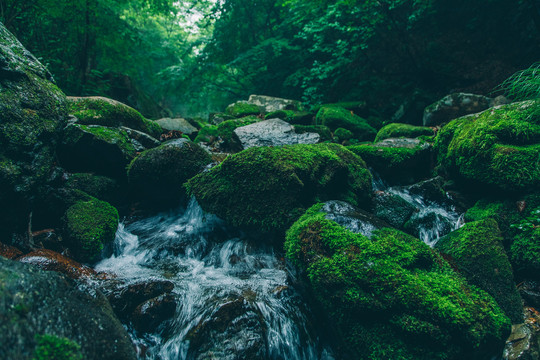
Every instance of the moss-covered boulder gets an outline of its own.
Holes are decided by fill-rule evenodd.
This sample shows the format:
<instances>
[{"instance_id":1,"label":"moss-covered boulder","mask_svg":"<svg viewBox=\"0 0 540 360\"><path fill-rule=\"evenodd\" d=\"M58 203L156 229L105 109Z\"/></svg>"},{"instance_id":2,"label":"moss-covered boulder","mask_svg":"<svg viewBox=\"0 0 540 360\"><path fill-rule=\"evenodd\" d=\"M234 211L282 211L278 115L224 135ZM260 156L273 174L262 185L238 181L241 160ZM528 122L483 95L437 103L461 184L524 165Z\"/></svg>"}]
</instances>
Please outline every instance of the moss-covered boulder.
<instances>
[{"instance_id":1,"label":"moss-covered boulder","mask_svg":"<svg viewBox=\"0 0 540 360\"><path fill-rule=\"evenodd\" d=\"M311 110L311 112L317 113L321 108L326 107L342 108L354 113L360 116L367 116L369 112L368 106L366 101L342 101L344 102L322 104L314 106Z\"/></svg>"},{"instance_id":2,"label":"moss-covered boulder","mask_svg":"<svg viewBox=\"0 0 540 360\"><path fill-rule=\"evenodd\" d=\"M470 208L465 215L465 221L478 221L484 219L492 219L496 220L504 238L504 245L507 250L516 275L519 280L526 279L540 279L540 230L540 194L535 193L524 197L503 200L483 199L477 202L474 207Z\"/></svg>"},{"instance_id":3,"label":"moss-covered boulder","mask_svg":"<svg viewBox=\"0 0 540 360\"><path fill-rule=\"evenodd\" d=\"M311 125L314 115L311 113L303 111L287 110L279 110L268 113L265 117L265 120L277 118L285 121L292 124Z\"/></svg>"},{"instance_id":4,"label":"moss-covered boulder","mask_svg":"<svg viewBox=\"0 0 540 360\"><path fill-rule=\"evenodd\" d=\"M35 360L49 359L122 360L136 360L136 355L128 334L114 314L107 300L101 292L85 290L83 286L55 272L46 272L34 266L0 258L0 328L0 359Z\"/></svg>"},{"instance_id":5,"label":"moss-covered boulder","mask_svg":"<svg viewBox=\"0 0 540 360\"><path fill-rule=\"evenodd\" d=\"M436 249L451 256L459 271L467 280L471 284L477 286L490 294L497 302L514 324L523 322L522 310L523 311L521 298L514 282L512 268L503 246L503 239L495 220L490 219L468 223L460 229L452 232L439 240L436 245Z\"/></svg>"},{"instance_id":6,"label":"moss-covered boulder","mask_svg":"<svg viewBox=\"0 0 540 360\"><path fill-rule=\"evenodd\" d=\"M126 191L119 181L111 178L90 173L77 173L68 175L65 185L66 189L81 191L89 195L117 206L124 202L126 198Z\"/></svg>"},{"instance_id":7,"label":"moss-covered boulder","mask_svg":"<svg viewBox=\"0 0 540 360\"><path fill-rule=\"evenodd\" d=\"M239 101L230 105L226 108L225 113L236 118L239 118L251 115L260 115L260 110L258 106L254 104L249 103L245 101Z\"/></svg>"},{"instance_id":8,"label":"moss-covered boulder","mask_svg":"<svg viewBox=\"0 0 540 360\"><path fill-rule=\"evenodd\" d=\"M58 156L63 167L73 172L93 172L114 177L125 177L125 167L136 155L136 150L129 137L126 131L116 128L92 125L88 126L75 124L71 124L66 127L64 131L63 138L58 150Z\"/></svg>"},{"instance_id":9,"label":"moss-covered boulder","mask_svg":"<svg viewBox=\"0 0 540 360\"><path fill-rule=\"evenodd\" d=\"M344 358L432 360L437 359L482 359L500 353L510 330L510 322L491 296L466 282L461 276L455 273L442 257L418 239L394 229L385 229L375 232L371 239L352 232L325 217L324 213L319 211L322 205L318 204L311 208L287 232L285 246L287 257L305 272L311 290L344 343Z\"/></svg>"},{"instance_id":10,"label":"moss-covered boulder","mask_svg":"<svg viewBox=\"0 0 540 360\"><path fill-rule=\"evenodd\" d=\"M161 135L162 129L159 124L154 121L146 119L136 110L120 102L108 98L100 97L68 97L69 112L76 117L79 124L86 125L98 125L110 127L117 127L124 126L132 129L141 131L157 138Z\"/></svg>"},{"instance_id":11,"label":"moss-covered boulder","mask_svg":"<svg viewBox=\"0 0 540 360\"><path fill-rule=\"evenodd\" d=\"M343 128L349 130L354 134L354 138L360 141L371 141L375 138L377 131L364 119L341 107L322 107L317 113L315 120L317 125L324 125L329 127L333 131L339 128Z\"/></svg>"},{"instance_id":12,"label":"moss-covered boulder","mask_svg":"<svg viewBox=\"0 0 540 360\"><path fill-rule=\"evenodd\" d=\"M540 186L540 167L538 163L540 156L540 101L526 101L492 108L481 113L454 120L440 130L436 137L435 146L438 153L438 160L451 177L486 191L491 189L494 193L501 190L510 191L539 190Z\"/></svg>"},{"instance_id":13,"label":"moss-covered boulder","mask_svg":"<svg viewBox=\"0 0 540 360\"><path fill-rule=\"evenodd\" d=\"M197 199L203 209L216 214L234 225L245 226L266 230L285 230L310 206L317 201L334 199L346 201L354 205L366 207L370 201L371 191L371 177L362 159L340 145L334 144L317 144L315 145L297 145L277 147L267 147L251 148L240 153L230 156L223 162L209 171L198 175L188 182L188 189Z\"/></svg>"},{"instance_id":14,"label":"moss-covered boulder","mask_svg":"<svg viewBox=\"0 0 540 360\"><path fill-rule=\"evenodd\" d=\"M407 138L416 138L423 135L428 136L432 136L436 133L431 128L398 123L394 123L387 125L380 129L374 141L376 142L390 138L398 138L402 137Z\"/></svg>"},{"instance_id":15,"label":"moss-covered boulder","mask_svg":"<svg viewBox=\"0 0 540 360\"><path fill-rule=\"evenodd\" d=\"M112 242L114 240L119 221L119 216L117 210L112 206L106 202L90 197L88 199L80 200L69 207L64 215L64 234L69 248L72 252L76 260L83 262L91 262L97 259L105 244Z\"/></svg>"},{"instance_id":16,"label":"moss-covered boulder","mask_svg":"<svg viewBox=\"0 0 540 360\"><path fill-rule=\"evenodd\" d=\"M18 40L0 23L0 189L0 236L9 236L11 232L25 232L29 213L34 209L34 201L41 189L50 180L55 164L55 148L62 129L67 122L67 109L65 96L59 88L53 83L52 76L40 62L20 44Z\"/></svg>"},{"instance_id":17,"label":"moss-covered boulder","mask_svg":"<svg viewBox=\"0 0 540 360\"><path fill-rule=\"evenodd\" d=\"M185 196L184 183L201 171L212 161L210 155L198 145L185 139L176 139L168 142L157 148L145 151L132 161L128 168L128 179L133 195L137 198L147 203L175 205Z\"/></svg>"},{"instance_id":18,"label":"moss-covered boulder","mask_svg":"<svg viewBox=\"0 0 540 360\"><path fill-rule=\"evenodd\" d=\"M334 139L338 142L339 142L343 143L344 141L352 139L354 136L354 134L349 130L343 128L339 128L334 131Z\"/></svg>"},{"instance_id":19,"label":"moss-covered boulder","mask_svg":"<svg viewBox=\"0 0 540 360\"><path fill-rule=\"evenodd\" d=\"M397 139L393 138L384 140L374 144L365 144L349 146L348 149L360 156L365 160L367 164L380 174L388 182L394 184L409 184L414 183L429 176L431 173L433 163L432 158L432 148L430 144L416 139Z\"/></svg>"}]
</instances>

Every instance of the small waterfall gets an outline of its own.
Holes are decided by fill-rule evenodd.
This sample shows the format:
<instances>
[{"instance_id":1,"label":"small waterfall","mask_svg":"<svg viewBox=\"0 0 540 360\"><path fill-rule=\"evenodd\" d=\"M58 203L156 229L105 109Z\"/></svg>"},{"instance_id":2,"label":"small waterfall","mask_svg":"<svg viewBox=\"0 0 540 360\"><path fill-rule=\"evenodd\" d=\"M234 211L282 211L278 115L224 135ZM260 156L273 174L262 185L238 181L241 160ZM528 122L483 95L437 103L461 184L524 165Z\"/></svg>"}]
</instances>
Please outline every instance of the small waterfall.
<instances>
[{"instance_id":1,"label":"small waterfall","mask_svg":"<svg viewBox=\"0 0 540 360\"><path fill-rule=\"evenodd\" d=\"M405 186L389 186L376 172L372 171L372 184L374 191L380 191L399 196L407 202L417 208L418 212L413 215L417 220L418 226L416 235L424 242L430 246L434 246L440 238L453 230L457 229L463 225L463 214L458 213L455 206L452 204L452 200L450 196L446 194L447 199L444 203L426 199L422 195L413 193Z\"/></svg>"},{"instance_id":2,"label":"small waterfall","mask_svg":"<svg viewBox=\"0 0 540 360\"><path fill-rule=\"evenodd\" d=\"M158 333L141 335L131 329L131 334L140 351L140 359L183 359L198 358L195 354L202 351L221 359L236 359L231 353L255 346L263 347L258 354L267 359L333 359L332 352L328 347L322 345L308 318L310 313L299 295L290 283L290 272L281 258L261 239L248 241L243 234L228 228L217 217L204 213L195 200L191 200L186 210L166 213L129 224L121 224L117 233L113 256L98 263L95 270L114 274L123 281L134 282L151 279L167 280L176 284L173 292L178 304L174 318L164 327L160 327ZM220 324L221 317L234 317L223 339L211 331L211 323ZM200 346L202 350L193 347Z\"/></svg>"}]
</instances>

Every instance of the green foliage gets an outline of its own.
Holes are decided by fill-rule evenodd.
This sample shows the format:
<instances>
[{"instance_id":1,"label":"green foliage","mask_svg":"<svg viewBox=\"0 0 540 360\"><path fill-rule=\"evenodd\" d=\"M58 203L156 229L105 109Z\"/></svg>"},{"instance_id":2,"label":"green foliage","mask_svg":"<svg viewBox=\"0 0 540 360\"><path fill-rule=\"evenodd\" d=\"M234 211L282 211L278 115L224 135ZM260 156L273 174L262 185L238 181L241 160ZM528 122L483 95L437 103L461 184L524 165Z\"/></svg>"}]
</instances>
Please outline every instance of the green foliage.
<instances>
[{"instance_id":1,"label":"green foliage","mask_svg":"<svg viewBox=\"0 0 540 360\"><path fill-rule=\"evenodd\" d=\"M395 123L387 125L380 129L374 141L377 142L389 138L397 138L401 137L410 138L416 138L423 135L429 136L433 136L434 132L431 128L427 127L413 126L414 125Z\"/></svg>"},{"instance_id":2,"label":"green foliage","mask_svg":"<svg viewBox=\"0 0 540 360\"><path fill-rule=\"evenodd\" d=\"M36 335L36 342L37 342L33 360L82 360L82 355L80 351L80 345L73 341L66 338L60 337L53 335Z\"/></svg>"},{"instance_id":3,"label":"green foliage","mask_svg":"<svg viewBox=\"0 0 540 360\"><path fill-rule=\"evenodd\" d=\"M224 162L208 171L200 174L189 180L187 185L189 192L195 196L203 209L216 214L234 225L252 227L264 230L284 230L302 214L306 209L319 199L340 199L367 208L371 194L371 177L362 159L338 144L318 144L316 145L295 145L291 146L251 148L226 158Z\"/></svg>"},{"instance_id":4,"label":"green foliage","mask_svg":"<svg viewBox=\"0 0 540 360\"><path fill-rule=\"evenodd\" d=\"M506 96L516 101L531 100L540 98L540 63L534 63L529 68L517 72L503 82L498 88L504 92Z\"/></svg>"},{"instance_id":5,"label":"green foliage","mask_svg":"<svg viewBox=\"0 0 540 360\"><path fill-rule=\"evenodd\" d=\"M376 130L369 125L366 120L359 117L353 114L349 111L343 108L337 107L322 107L317 113L315 120L316 124L328 126L331 130L335 130L338 128L343 128L352 132L355 139L362 141L369 141L373 140L376 134Z\"/></svg>"},{"instance_id":6,"label":"green foliage","mask_svg":"<svg viewBox=\"0 0 540 360\"><path fill-rule=\"evenodd\" d=\"M464 180L473 184L511 191L520 191L540 188L540 167L536 166L540 151L540 117L536 116L540 104L534 100L511 104L454 120L444 127L437 135L435 143L439 161L448 172L459 180Z\"/></svg>"},{"instance_id":7,"label":"green foliage","mask_svg":"<svg viewBox=\"0 0 540 360\"><path fill-rule=\"evenodd\" d=\"M109 204L103 201L91 197L88 201L80 200L68 208L64 216L65 227L64 231L68 239L69 247L73 252L79 261L90 262L96 259L105 244L113 241L118 225L119 218L117 210Z\"/></svg>"},{"instance_id":8,"label":"green foliage","mask_svg":"<svg viewBox=\"0 0 540 360\"><path fill-rule=\"evenodd\" d=\"M512 260L517 270L524 274L530 274L534 277L540 277L531 274L538 274L540 270L540 207L536 207L527 212L525 216L518 222L510 225L511 228L515 229L517 233L511 246L510 251Z\"/></svg>"},{"instance_id":9,"label":"green foliage","mask_svg":"<svg viewBox=\"0 0 540 360\"><path fill-rule=\"evenodd\" d=\"M495 220L489 219L469 223L439 240L436 246L438 250L451 256L460 271L470 284L477 286L491 295L515 324L523 322L521 298L514 283L512 268L503 246L503 239Z\"/></svg>"},{"instance_id":10,"label":"green foliage","mask_svg":"<svg viewBox=\"0 0 540 360\"><path fill-rule=\"evenodd\" d=\"M346 345L349 358L386 359L453 359L486 355L501 349L510 330L510 322L490 296L483 291L467 284L439 255L418 239L394 229L381 229L369 239L360 234L353 233L325 217L319 204L309 209L287 232L285 247L287 257L306 272L310 286L316 298L328 315Z\"/></svg>"}]
</instances>

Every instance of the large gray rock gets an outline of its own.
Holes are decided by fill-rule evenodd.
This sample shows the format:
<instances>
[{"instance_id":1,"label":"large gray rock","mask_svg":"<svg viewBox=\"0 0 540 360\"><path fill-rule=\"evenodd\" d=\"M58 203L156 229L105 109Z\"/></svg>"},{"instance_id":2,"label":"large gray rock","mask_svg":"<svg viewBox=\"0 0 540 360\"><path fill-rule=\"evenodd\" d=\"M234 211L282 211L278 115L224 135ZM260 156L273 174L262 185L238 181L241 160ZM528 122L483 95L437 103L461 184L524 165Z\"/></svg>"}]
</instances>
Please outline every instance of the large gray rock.
<instances>
[{"instance_id":1,"label":"large gray rock","mask_svg":"<svg viewBox=\"0 0 540 360\"><path fill-rule=\"evenodd\" d=\"M160 125L163 129L171 131L172 130L181 132L185 134L190 135L198 131L198 129L192 125L186 120L182 118L164 118L154 121Z\"/></svg>"},{"instance_id":2,"label":"large gray rock","mask_svg":"<svg viewBox=\"0 0 540 360\"><path fill-rule=\"evenodd\" d=\"M244 149L252 147L289 145L298 144L314 144L320 141L320 135L316 133L309 133L309 132L300 134L296 133L292 125L280 119L270 119L234 129L234 132L240 141Z\"/></svg>"},{"instance_id":3,"label":"large gray rock","mask_svg":"<svg viewBox=\"0 0 540 360\"><path fill-rule=\"evenodd\" d=\"M24 231L28 217L35 204L36 195L49 180L55 166L55 149L60 133L67 121L67 109L65 96L52 81L52 76L40 62L20 44L18 40L0 23L0 189L0 204L0 233L8 236L13 232Z\"/></svg>"},{"instance_id":4,"label":"large gray rock","mask_svg":"<svg viewBox=\"0 0 540 360\"><path fill-rule=\"evenodd\" d=\"M452 93L425 108L423 118L423 126L435 126L447 123L447 122L465 115L476 113L483 111L494 105L494 99L485 96L465 93Z\"/></svg>"},{"instance_id":5,"label":"large gray rock","mask_svg":"<svg viewBox=\"0 0 540 360\"><path fill-rule=\"evenodd\" d=\"M258 95L250 95L247 103L253 104L258 106L262 113L267 113L280 110L300 110L301 104L299 101L268 96Z\"/></svg>"},{"instance_id":6,"label":"large gray rock","mask_svg":"<svg viewBox=\"0 0 540 360\"><path fill-rule=\"evenodd\" d=\"M87 288L79 289L76 283L63 276L53 272L45 272L29 265L0 258L0 343L0 359L9 359L28 360L34 358L36 346L40 335L48 335L57 338L67 338L72 343L78 344L82 358L89 360L95 359L126 360L136 359L133 346L126 331L114 315L110 306L105 297L100 293ZM52 358L61 358L49 353Z\"/></svg>"}]
</instances>

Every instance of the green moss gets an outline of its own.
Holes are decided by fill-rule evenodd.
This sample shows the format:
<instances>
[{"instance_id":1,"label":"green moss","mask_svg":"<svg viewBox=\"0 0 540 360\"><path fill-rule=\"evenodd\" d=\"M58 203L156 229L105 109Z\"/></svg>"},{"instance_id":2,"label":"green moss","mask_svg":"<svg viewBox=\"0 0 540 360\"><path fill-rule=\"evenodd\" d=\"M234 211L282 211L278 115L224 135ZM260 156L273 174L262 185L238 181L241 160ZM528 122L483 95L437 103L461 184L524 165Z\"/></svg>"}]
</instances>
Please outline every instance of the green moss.
<instances>
[{"instance_id":1,"label":"green moss","mask_svg":"<svg viewBox=\"0 0 540 360\"><path fill-rule=\"evenodd\" d=\"M363 235L353 233L325 217L320 204L311 208L287 232L285 246L287 257L305 271L315 298L327 313L348 351L347 358L386 359L436 359L487 358L501 350L510 331L510 321L487 293L466 283L439 255L418 239L394 229L378 230L370 240Z\"/></svg>"},{"instance_id":2,"label":"green moss","mask_svg":"<svg viewBox=\"0 0 540 360\"><path fill-rule=\"evenodd\" d=\"M449 174L456 178L489 189L500 189L510 191L520 191L540 188L540 168L537 164L540 158L540 118L537 114L540 102L528 101L520 103L515 103L487 110L481 113L457 119L451 122L438 133L435 143L439 161Z\"/></svg>"},{"instance_id":3,"label":"green moss","mask_svg":"<svg viewBox=\"0 0 540 360\"><path fill-rule=\"evenodd\" d=\"M79 190L89 195L113 204L118 204L121 200L122 191L118 182L115 180L108 177L87 173L78 173L74 174L71 174L66 182L66 188Z\"/></svg>"},{"instance_id":4,"label":"green moss","mask_svg":"<svg viewBox=\"0 0 540 360\"><path fill-rule=\"evenodd\" d=\"M311 110L312 112L317 113L322 107L326 107L343 108L347 110L351 111L355 113L359 113L367 108L367 103L364 101L347 101L345 102L341 102L335 103L325 104L314 106Z\"/></svg>"},{"instance_id":5,"label":"green moss","mask_svg":"<svg viewBox=\"0 0 540 360\"><path fill-rule=\"evenodd\" d=\"M217 126L213 125L205 125L205 126L201 128L196 137L194 140L195 143L203 143L201 142L209 143L213 142L218 137L218 133Z\"/></svg>"},{"instance_id":6,"label":"green moss","mask_svg":"<svg viewBox=\"0 0 540 360\"><path fill-rule=\"evenodd\" d=\"M536 279L540 278L540 228L535 228L530 231L519 234L515 237L510 249L511 259L517 271L524 277L531 277Z\"/></svg>"},{"instance_id":7,"label":"green moss","mask_svg":"<svg viewBox=\"0 0 540 360\"><path fill-rule=\"evenodd\" d=\"M376 134L376 130L368 124L366 120L359 117L353 114L349 111L343 108L337 107L322 107L317 113L315 121L317 125L323 125L328 126L331 130L335 130L338 128L342 128L350 130L354 135L355 138L361 141L370 141L374 139Z\"/></svg>"},{"instance_id":8,"label":"green moss","mask_svg":"<svg viewBox=\"0 0 540 360\"><path fill-rule=\"evenodd\" d=\"M440 239L436 246L438 250L451 256L455 262L459 270L470 284L477 286L490 294L515 324L523 322L521 299L514 282L512 268L503 246L503 238L495 220L488 219L470 223Z\"/></svg>"},{"instance_id":9,"label":"green moss","mask_svg":"<svg viewBox=\"0 0 540 360\"><path fill-rule=\"evenodd\" d=\"M346 129L342 128L339 128L334 131L334 137L337 141L342 142L350 139L354 136L352 132Z\"/></svg>"},{"instance_id":10,"label":"green moss","mask_svg":"<svg viewBox=\"0 0 540 360\"><path fill-rule=\"evenodd\" d=\"M257 105L251 104L244 102L238 102L228 106L225 111L227 115L229 115L238 118L250 115L256 115L260 114L260 111Z\"/></svg>"},{"instance_id":11,"label":"green moss","mask_svg":"<svg viewBox=\"0 0 540 360\"><path fill-rule=\"evenodd\" d=\"M419 142L410 146L380 146L382 143L374 144L365 144L348 146L348 149L363 158L367 164L389 181L403 183L411 183L426 177L430 175L432 163L431 158L431 148L425 143Z\"/></svg>"},{"instance_id":12,"label":"green moss","mask_svg":"<svg viewBox=\"0 0 540 360\"><path fill-rule=\"evenodd\" d=\"M270 119L277 118L281 119L292 124L311 125L314 116L312 113L300 111L288 110L279 110L272 112L268 113L265 117L266 120Z\"/></svg>"},{"instance_id":13,"label":"green moss","mask_svg":"<svg viewBox=\"0 0 540 360\"><path fill-rule=\"evenodd\" d=\"M68 208L64 216L65 227L64 231L67 236L70 249L74 252L75 256L79 261L90 262L94 260L99 254L103 248L104 244L114 241L116 231L118 226L119 217L116 209L106 202L93 198L87 201L82 200L77 202Z\"/></svg>"},{"instance_id":14,"label":"green moss","mask_svg":"<svg viewBox=\"0 0 540 360\"><path fill-rule=\"evenodd\" d=\"M332 134L330 130L327 126L321 125L294 125L295 132L299 134L305 133L308 132L318 133L320 135L321 141L327 141L332 139Z\"/></svg>"},{"instance_id":15,"label":"green moss","mask_svg":"<svg viewBox=\"0 0 540 360\"><path fill-rule=\"evenodd\" d=\"M82 355L80 351L80 345L73 341L66 338L60 337L53 335L36 335L36 341L37 343L33 360L82 360Z\"/></svg>"},{"instance_id":16,"label":"green moss","mask_svg":"<svg viewBox=\"0 0 540 360\"><path fill-rule=\"evenodd\" d=\"M77 117L80 124L87 125L98 125L110 127L115 127L124 126L144 132L158 139L162 132L161 127L153 121L146 119L136 110L124 104L110 99L97 97L89 97L87 98L68 98L69 102L69 109L70 113Z\"/></svg>"},{"instance_id":17,"label":"green moss","mask_svg":"<svg viewBox=\"0 0 540 360\"><path fill-rule=\"evenodd\" d=\"M136 155L136 151L127 134L124 130L113 128L101 126L95 126L75 125L72 127L78 127L85 132L92 134L98 139L108 143L117 145L122 151L125 154L132 158ZM67 134L66 136L70 136L72 133ZM83 135L74 135L78 137Z\"/></svg>"},{"instance_id":18,"label":"green moss","mask_svg":"<svg viewBox=\"0 0 540 360\"><path fill-rule=\"evenodd\" d=\"M201 171L207 165L211 162L211 158L209 154L199 146L189 141L176 140L170 143L167 143L159 147L142 152L137 158L132 161L128 168L128 180L133 193L136 198L152 203L172 203L176 205L180 199L185 196L185 191L182 185L189 179Z\"/></svg>"},{"instance_id":19,"label":"green moss","mask_svg":"<svg viewBox=\"0 0 540 360\"><path fill-rule=\"evenodd\" d=\"M338 144L318 144L316 145L299 145L276 147L265 147L251 148L229 157L223 162L209 171L196 176L188 182L188 189L194 195L205 210L214 213L235 225L254 227L264 230L284 230L313 203L319 199L330 200L342 200L366 207L369 202L371 194L371 177L362 160L351 152Z\"/></svg>"},{"instance_id":20,"label":"green moss","mask_svg":"<svg viewBox=\"0 0 540 360\"><path fill-rule=\"evenodd\" d=\"M238 151L242 150L242 146L238 138L234 132L236 128L249 125L261 120L255 116L247 116L239 119L229 120L224 121L217 125L208 125L202 128L194 141L196 143L205 142L212 143L219 138L223 141L222 148L229 151Z\"/></svg>"},{"instance_id":21,"label":"green moss","mask_svg":"<svg viewBox=\"0 0 540 360\"><path fill-rule=\"evenodd\" d=\"M401 137L410 138L416 138L423 135L429 136L433 136L434 132L431 128L427 127L415 126L407 124L396 123L392 123L383 127L377 134L374 143L388 138L397 138Z\"/></svg>"}]
</instances>

